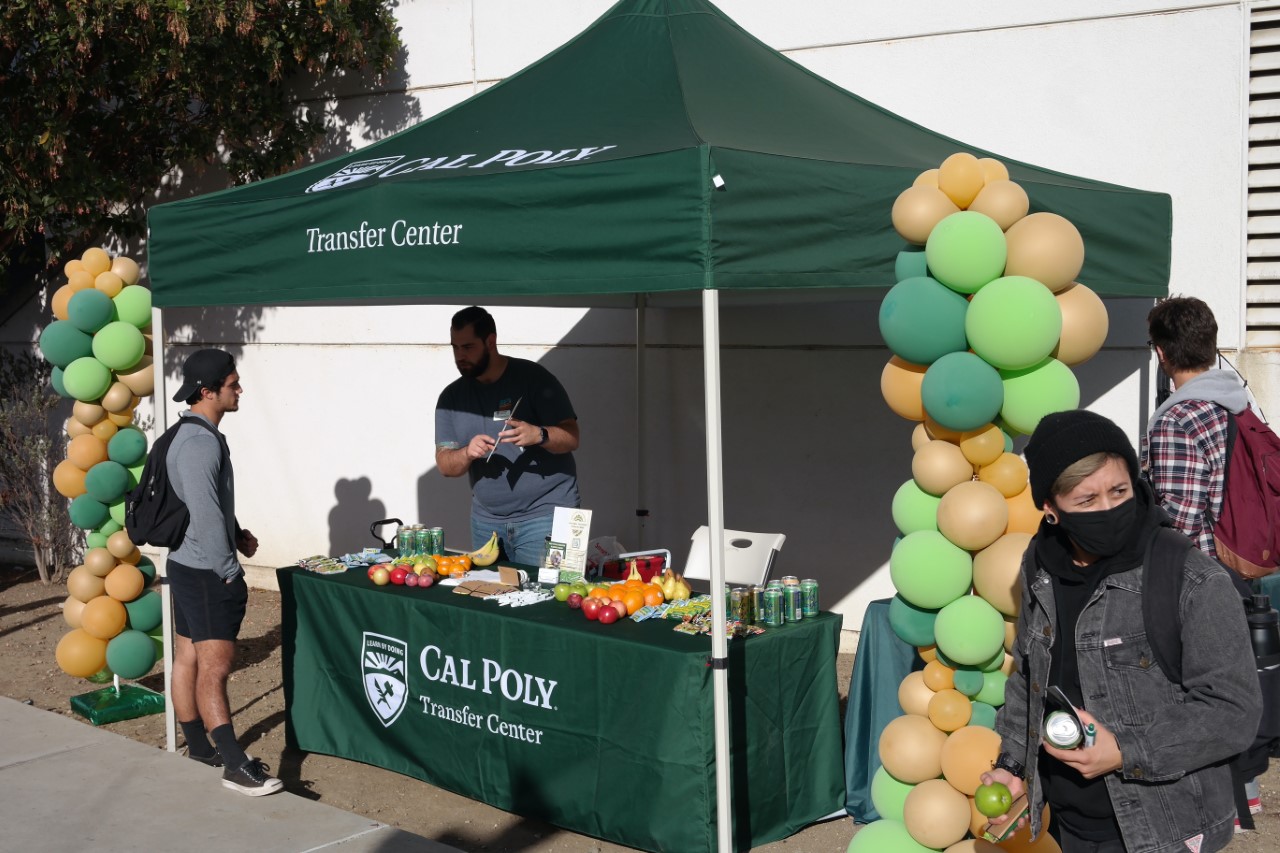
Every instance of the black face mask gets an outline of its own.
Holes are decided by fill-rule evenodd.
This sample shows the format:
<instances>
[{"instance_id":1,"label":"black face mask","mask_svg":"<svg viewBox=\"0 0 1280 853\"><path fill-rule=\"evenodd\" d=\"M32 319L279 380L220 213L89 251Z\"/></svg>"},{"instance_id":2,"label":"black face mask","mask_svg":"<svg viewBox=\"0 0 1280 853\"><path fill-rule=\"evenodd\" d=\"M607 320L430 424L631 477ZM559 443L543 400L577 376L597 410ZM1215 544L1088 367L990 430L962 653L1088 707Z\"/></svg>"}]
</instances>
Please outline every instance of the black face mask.
<instances>
[{"instance_id":1,"label":"black face mask","mask_svg":"<svg viewBox=\"0 0 1280 853\"><path fill-rule=\"evenodd\" d=\"M1076 545L1084 551L1098 557L1110 557L1122 551L1129 540L1131 529L1137 510L1137 500L1132 498L1108 510L1085 512L1066 512L1059 510L1059 524Z\"/></svg>"}]
</instances>

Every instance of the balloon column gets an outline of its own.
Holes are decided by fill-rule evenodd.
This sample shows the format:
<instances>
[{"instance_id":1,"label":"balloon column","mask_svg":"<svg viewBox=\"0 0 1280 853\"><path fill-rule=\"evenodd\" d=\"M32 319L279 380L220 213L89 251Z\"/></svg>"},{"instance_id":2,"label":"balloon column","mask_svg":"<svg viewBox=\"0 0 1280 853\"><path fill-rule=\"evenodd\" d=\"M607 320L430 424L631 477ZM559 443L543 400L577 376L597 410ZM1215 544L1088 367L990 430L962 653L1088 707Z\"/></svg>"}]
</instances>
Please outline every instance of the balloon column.
<instances>
[{"instance_id":1,"label":"balloon column","mask_svg":"<svg viewBox=\"0 0 1280 853\"><path fill-rule=\"evenodd\" d=\"M70 573L64 617L71 629L57 645L56 658L64 673L104 681L113 673L132 680L146 675L155 665L158 644L153 636L161 624L160 595L147 588L155 578L155 566L135 548L124 529L124 495L137 484L147 453L147 435L134 424L136 405L154 391L150 336L151 294L139 282L140 270L134 261L93 247L64 267L67 280L51 297L54 320L41 333L38 344L44 357L53 364L52 383L56 393L75 401L65 429L69 438L67 456L53 471L54 489L71 501L69 511L72 523L88 532L85 562Z\"/></svg>"},{"instance_id":2,"label":"balloon column","mask_svg":"<svg viewBox=\"0 0 1280 853\"><path fill-rule=\"evenodd\" d=\"M896 592L889 610L894 633L917 648L926 665L903 680L897 695L904 714L885 727L878 745L882 765L872 779L871 798L882 819L855 834L849 853L1008 850L1053 853L1059 847L1047 833L1032 843L1025 828L998 846L980 839L986 820L973 803L980 775L990 769L1001 748L993 726L1014 661L1010 654L1019 607L1020 560L1042 516L1031 500L1026 463L1013 452L1013 437L1031 432L1044 414L1078 407L1080 390L1071 369L1099 351L1108 331L1107 311L1096 294L1075 280L1085 260L1082 237L1069 220L1049 212L1029 213L1029 198L1000 162L959 152L917 178L897 199L891 212L894 228L912 247L896 257L896 284L881 303L878 325L892 355L880 379L884 399L895 413L914 422L912 475L894 495L891 514L901 534L889 561Z\"/></svg>"}]
</instances>

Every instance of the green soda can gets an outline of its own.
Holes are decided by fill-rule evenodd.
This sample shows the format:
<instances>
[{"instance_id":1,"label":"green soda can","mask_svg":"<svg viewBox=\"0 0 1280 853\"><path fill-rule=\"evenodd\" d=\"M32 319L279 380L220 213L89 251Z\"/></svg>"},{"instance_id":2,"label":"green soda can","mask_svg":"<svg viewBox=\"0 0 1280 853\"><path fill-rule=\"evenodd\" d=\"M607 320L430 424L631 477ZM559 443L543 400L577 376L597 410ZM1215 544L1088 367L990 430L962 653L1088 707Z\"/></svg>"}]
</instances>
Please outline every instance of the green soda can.
<instances>
[{"instance_id":1,"label":"green soda can","mask_svg":"<svg viewBox=\"0 0 1280 853\"><path fill-rule=\"evenodd\" d=\"M763 623L763 598L764 588L757 585L749 587L750 596L752 607L752 617L751 624L758 625Z\"/></svg>"},{"instance_id":2,"label":"green soda can","mask_svg":"<svg viewBox=\"0 0 1280 853\"><path fill-rule=\"evenodd\" d=\"M783 599L784 621L788 623L799 622L803 619L803 611L802 594L798 585L785 585L783 589Z\"/></svg>"},{"instance_id":3,"label":"green soda can","mask_svg":"<svg viewBox=\"0 0 1280 853\"><path fill-rule=\"evenodd\" d=\"M765 589L763 596L763 624L768 627L778 627L784 624L783 612L783 599L784 595L780 582L777 587L770 586Z\"/></svg>"},{"instance_id":4,"label":"green soda can","mask_svg":"<svg viewBox=\"0 0 1280 853\"><path fill-rule=\"evenodd\" d=\"M433 527L429 529L429 549L428 553L434 556L444 555L444 530L440 527Z\"/></svg>"},{"instance_id":5,"label":"green soda can","mask_svg":"<svg viewBox=\"0 0 1280 853\"><path fill-rule=\"evenodd\" d=\"M730 592L730 605L727 616L728 619L743 621L742 616L744 608L745 591L743 587L733 587Z\"/></svg>"},{"instance_id":6,"label":"green soda can","mask_svg":"<svg viewBox=\"0 0 1280 853\"><path fill-rule=\"evenodd\" d=\"M413 548L414 547L412 526L405 526L398 529L396 540L396 547L399 556L403 557L414 556Z\"/></svg>"},{"instance_id":7,"label":"green soda can","mask_svg":"<svg viewBox=\"0 0 1280 853\"><path fill-rule=\"evenodd\" d=\"M430 534L428 530L421 525L415 525L414 530L414 542L415 554L422 555L426 555L430 554Z\"/></svg>"},{"instance_id":8,"label":"green soda can","mask_svg":"<svg viewBox=\"0 0 1280 853\"><path fill-rule=\"evenodd\" d=\"M819 613L819 585L817 579L806 579L801 582L800 587L802 595L802 610L804 618L809 618L816 617Z\"/></svg>"}]
</instances>

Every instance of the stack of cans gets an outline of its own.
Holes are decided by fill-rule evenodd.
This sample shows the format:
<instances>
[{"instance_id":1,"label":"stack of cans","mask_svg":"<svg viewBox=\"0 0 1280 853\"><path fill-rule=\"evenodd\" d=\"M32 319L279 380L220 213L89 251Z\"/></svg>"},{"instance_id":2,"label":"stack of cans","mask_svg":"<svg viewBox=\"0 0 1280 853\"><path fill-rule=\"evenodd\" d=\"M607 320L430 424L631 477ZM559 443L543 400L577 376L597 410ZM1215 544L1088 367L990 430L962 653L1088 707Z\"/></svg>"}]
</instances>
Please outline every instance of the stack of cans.
<instances>
[{"instance_id":1,"label":"stack of cans","mask_svg":"<svg viewBox=\"0 0 1280 853\"><path fill-rule=\"evenodd\" d=\"M802 580L789 576L780 580L770 581L766 587L759 586L726 588L726 611L729 618L748 624L777 627L817 616L819 612L819 593L818 582L814 579Z\"/></svg>"}]
</instances>

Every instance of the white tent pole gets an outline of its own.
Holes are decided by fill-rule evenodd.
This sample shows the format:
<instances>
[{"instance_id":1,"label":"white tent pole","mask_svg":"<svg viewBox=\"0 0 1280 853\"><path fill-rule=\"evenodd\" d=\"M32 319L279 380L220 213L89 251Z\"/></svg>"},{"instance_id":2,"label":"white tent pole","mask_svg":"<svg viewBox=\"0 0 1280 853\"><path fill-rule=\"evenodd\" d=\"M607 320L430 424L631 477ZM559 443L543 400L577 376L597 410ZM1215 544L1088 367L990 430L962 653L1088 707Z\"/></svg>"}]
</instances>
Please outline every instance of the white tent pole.
<instances>
[{"instance_id":1,"label":"white tent pole","mask_svg":"<svg viewBox=\"0 0 1280 853\"><path fill-rule=\"evenodd\" d=\"M648 511L647 504L646 473L646 437L644 404L646 392L646 340L647 298L645 294L638 294L636 298L636 416L633 420L637 428L636 443L637 477L636 498L637 537L635 549L644 550L647 546L645 542Z\"/></svg>"},{"instance_id":2,"label":"white tent pole","mask_svg":"<svg viewBox=\"0 0 1280 853\"><path fill-rule=\"evenodd\" d=\"M728 706L726 615L725 603L723 487L718 291L706 288L703 292L703 340L705 391L708 524L710 547L710 587L712 599L712 654L718 850L722 853L732 852L732 806L730 784L730 740Z\"/></svg>"},{"instance_id":3,"label":"white tent pole","mask_svg":"<svg viewBox=\"0 0 1280 853\"><path fill-rule=\"evenodd\" d=\"M164 669L165 725L166 751L176 752L176 722L172 699L173 630L170 591L167 580L167 554L166 557L157 557L155 562L160 583ZM164 335L162 309L153 306L151 327L153 348L154 406L155 438L159 438L167 429L167 418L164 358Z\"/></svg>"}]
</instances>

